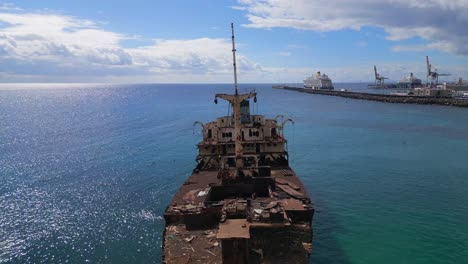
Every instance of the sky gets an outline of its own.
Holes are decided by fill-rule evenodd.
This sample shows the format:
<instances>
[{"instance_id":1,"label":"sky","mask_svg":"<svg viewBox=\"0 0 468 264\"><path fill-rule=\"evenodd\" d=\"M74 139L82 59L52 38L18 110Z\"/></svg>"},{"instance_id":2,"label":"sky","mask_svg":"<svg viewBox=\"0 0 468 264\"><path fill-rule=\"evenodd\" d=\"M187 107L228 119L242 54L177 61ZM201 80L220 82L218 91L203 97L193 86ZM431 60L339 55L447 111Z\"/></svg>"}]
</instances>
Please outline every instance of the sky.
<instances>
[{"instance_id":1,"label":"sky","mask_svg":"<svg viewBox=\"0 0 468 264\"><path fill-rule=\"evenodd\" d=\"M53 1L19 0L6 2L0 0L0 82L66 83L71 82L112 83L231 83L233 79L230 23L234 22L240 83L299 83L316 71L326 73L336 82L372 82L374 77L373 66L376 65L380 74L396 81L412 72L421 79L426 80L426 55L439 73L452 73L444 81L454 81L460 77L468 79L468 0L225 0L189 0L153 1L133 0L94 1L87 0L73 1L57 0Z\"/></svg>"}]
</instances>

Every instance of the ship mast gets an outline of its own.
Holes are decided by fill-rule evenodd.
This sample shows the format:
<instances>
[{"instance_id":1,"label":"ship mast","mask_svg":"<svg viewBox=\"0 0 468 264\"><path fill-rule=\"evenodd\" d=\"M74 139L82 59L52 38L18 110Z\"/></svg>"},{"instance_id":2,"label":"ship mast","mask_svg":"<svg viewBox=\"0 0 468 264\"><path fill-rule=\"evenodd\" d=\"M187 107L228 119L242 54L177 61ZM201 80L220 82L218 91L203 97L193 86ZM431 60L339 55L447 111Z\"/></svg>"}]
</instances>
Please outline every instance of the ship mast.
<instances>
[{"instance_id":1,"label":"ship mast","mask_svg":"<svg viewBox=\"0 0 468 264\"><path fill-rule=\"evenodd\" d=\"M243 146L242 144L243 140L242 136L241 109L241 102L250 98L256 97L256 93L252 92L244 94L239 94L238 91L237 79L236 56L235 41L234 34L234 30L233 23L231 23L232 41L233 62L234 74L235 95L225 94L216 94L215 98L215 102L217 102L216 98L220 98L229 101L233 108L234 126L235 148L236 167L238 170L244 168L243 155Z\"/></svg>"},{"instance_id":2,"label":"ship mast","mask_svg":"<svg viewBox=\"0 0 468 264\"><path fill-rule=\"evenodd\" d=\"M234 79L235 91L236 96L238 93L237 73L236 60L236 54L235 43L234 30L233 23L231 23L232 41L232 45L233 61Z\"/></svg>"}]
</instances>

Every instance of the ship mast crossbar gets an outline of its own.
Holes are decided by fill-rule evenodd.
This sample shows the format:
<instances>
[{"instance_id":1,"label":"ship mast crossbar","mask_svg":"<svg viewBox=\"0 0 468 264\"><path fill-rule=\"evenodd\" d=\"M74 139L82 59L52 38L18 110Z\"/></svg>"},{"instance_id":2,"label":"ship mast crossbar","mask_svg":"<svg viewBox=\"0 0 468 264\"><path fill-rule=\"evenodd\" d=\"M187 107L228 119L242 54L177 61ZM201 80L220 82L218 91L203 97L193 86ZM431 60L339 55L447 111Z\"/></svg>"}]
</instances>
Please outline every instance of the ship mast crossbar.
<instances>
[{"instance_id":1,"label":"ship mast crossbar","mask_svg":"<svg viewBox=\"0 0 468 264\"><path fill-rule=\"evenodd\" d=\"M238 91L237 80L236 57L235 52L236 52L234 39L234 30L233 23L231 23L232 39L233 64L234 70L234 74L235 94L215 94L215 102L217 102L217 98L220 98L230 102L233 109L234 123L235 150L236 164L236 169L241 169L244 167L243 158L242 134L241 127L242 129L241 118L241 102L249 99L253 97L256 98L256 92L251 92L244 94L239 94Z\"/></svg>"},{"instance_id":2,"label":"ship mast crossbar","mask_svg":"<svg viewBox=\"0 0 468 264\"><path fill-rule=\"evenodd\" d=\"M256 92L251 92L246 94L237 94L233 95L227 94L216 94L216 98L220 98L230 102L232 106L233 110L235 131L234 135L235 137L235 145L236 167L238 169L244 168L242 156L243 157L242 135L241 128L241 105L240 107L242 101L247 100L253 97L256 97Z\"/></svg>"}]
</instances>

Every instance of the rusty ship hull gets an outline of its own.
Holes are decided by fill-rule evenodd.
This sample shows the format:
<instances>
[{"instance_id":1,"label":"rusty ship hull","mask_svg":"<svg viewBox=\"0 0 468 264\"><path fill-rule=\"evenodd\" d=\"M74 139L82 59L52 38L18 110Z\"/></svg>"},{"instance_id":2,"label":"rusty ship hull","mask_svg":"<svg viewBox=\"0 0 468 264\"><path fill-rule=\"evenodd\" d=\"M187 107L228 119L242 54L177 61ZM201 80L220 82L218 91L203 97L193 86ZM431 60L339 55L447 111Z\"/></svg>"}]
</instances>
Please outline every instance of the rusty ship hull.
<instances>
[{"instance_id":1,"label":"rusty ship hull","mask_svg":"<svg viewBox=\"0 0 468 264\"><path fill-rule=\"evenodd\" d=\"M164 216L166 221L163 245L163 263L308 263L312 247L312 230L311 223L314 210L311 202L301 182L292 169L288 167L279 167L271 169L271 177L260 177L253 179L251 183L224 186L218 176L218 170L203 170L191 175L175 195ZM254 189L261 189L266 181L272 192L267 195L259 193L257 197L251 198L256 193Z\"/></svg>"},{"instance_id":2,"label":"rusty ship hull","mask_svg":"<svg viewBox=\"0 0 468 264\"><path fill-rule=\"evenodd\" d=\"M203 123L198 121L193 124L201 126L203 138L198 145L197 164L192 173L179 189L166 209L164 216L166 223L163 236L162 257L164 263L309 263L312 247L312 219L314 212L313 205L301 181L289 165L287 141L283 133L284 124L293 121L280 115L274 118L250 114L250 101L257 102L256 91L242 94L238 92L235 54L234 31L231 23L233 52L235 89L234 94L215 94L215 104L220 99L228 101L232 110L228 116L222 116L211 122Z\"/></svg>"}]
</instances>

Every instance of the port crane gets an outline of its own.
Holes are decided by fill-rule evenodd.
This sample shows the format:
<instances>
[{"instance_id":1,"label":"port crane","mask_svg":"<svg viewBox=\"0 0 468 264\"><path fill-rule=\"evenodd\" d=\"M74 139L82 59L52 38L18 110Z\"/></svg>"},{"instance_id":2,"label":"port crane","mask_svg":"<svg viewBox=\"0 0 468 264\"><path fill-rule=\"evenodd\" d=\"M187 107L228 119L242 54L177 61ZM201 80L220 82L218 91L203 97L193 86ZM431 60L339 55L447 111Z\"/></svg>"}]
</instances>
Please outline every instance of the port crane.
<instances>
[{"instance_id":1,"label":"port crane","mask_svg":"<svg viewBox=\"0 0 468 264\"><path fill-rule=\"evenodd\" d=\"M436 87L438 84L439 76L449 76L452 74L442 73L438 73L436 68L435 70L435 67L432 71L432 64L430 64L428 55L427 57L426 55L427 74L427 84L430 88L431 87L435 84Z\"/></svg>"},{"instance_id":2,"label":"port crane","mask_svg":"<svg viewBox=\"0 0 468 264\"><path fill-rule=\"evenodd\" d=\"M375 82L375 85L382 86L384 86L384 80L389 78L387 78L385 77L380 75L377 71L377 67L374 65Z\"/></svg>"}]
</instances>

